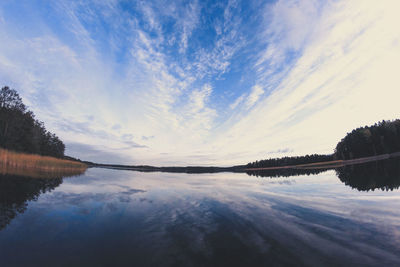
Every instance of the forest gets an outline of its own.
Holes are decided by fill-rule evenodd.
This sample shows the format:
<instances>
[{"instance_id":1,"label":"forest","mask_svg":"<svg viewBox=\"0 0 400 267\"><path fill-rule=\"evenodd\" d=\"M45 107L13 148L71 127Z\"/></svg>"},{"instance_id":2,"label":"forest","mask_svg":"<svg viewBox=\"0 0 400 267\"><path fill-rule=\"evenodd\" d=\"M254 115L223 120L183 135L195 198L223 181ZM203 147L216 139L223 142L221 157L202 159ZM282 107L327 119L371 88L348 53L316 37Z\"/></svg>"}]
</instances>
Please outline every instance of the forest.
<instances>
[{"instance_id":1,"label":"forest","mask_svg":"<svg viewBox=\"0 0 400 267\"><path fill-rule=\"evenodd\" d=\"M321 155L315 154L303 156L299 156L278 158L273 158L247 163L246 168L263 168L288 166L337 160L347 160L365 157L375 156L384 154L388 154L400 151L400 119L391 121L382 121L377 123L372 126L366 126L355 129L346 135L337 145L333 154L327 155Z\"/></svg>"},{"instance_id":2,"label":"forest","mask_svg":"<svg viewBox=\"0 0 400 267\"><path fill-rule=\"evenodd\" d=\"M10 88L6 86L0 90L0 147L14 151L55 157L60 158L64 157L65 145L54 133L47 131L43 123L35 118L33 112L28 110L16 90Z\"/></svg>"},{"instance_id":3,"label":"forest","mask_svg":"<svg viewBox=\"0 0 400 267\"><path fill-rule=\"evenodd\" d=\"M349 133L337 144L334 155L336 159L340 159L345 160L363 157L374 156L384 154L392 153L400 151L400 120L399 119L392 121L382 121L377 123L372 126L367 126L358 128Z\"/></svg>"},{"instance_id":4,"label":"forest","mask_svg":"<svg viewBox=\"0 0 400 267\"><path fill-rule=\"evenodd\" d=\"M303 164L321 162L332 161L333 159L333 155L327 155L311 154L313 155L298 156L288 157L276 158L272 158L264 160L254 161L256 162L248 163L245 168L258 168L277 167L281 167L286 166Z\"/></svg>"}]
</instances>

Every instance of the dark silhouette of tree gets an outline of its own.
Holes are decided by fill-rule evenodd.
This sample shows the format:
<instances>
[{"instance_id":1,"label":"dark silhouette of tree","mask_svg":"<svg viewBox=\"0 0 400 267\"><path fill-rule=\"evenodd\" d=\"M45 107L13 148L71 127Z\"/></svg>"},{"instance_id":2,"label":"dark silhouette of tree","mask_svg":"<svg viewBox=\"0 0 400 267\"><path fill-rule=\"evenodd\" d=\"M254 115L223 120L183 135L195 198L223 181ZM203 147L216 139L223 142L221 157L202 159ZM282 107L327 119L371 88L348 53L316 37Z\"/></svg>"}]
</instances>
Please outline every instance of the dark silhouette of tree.
<instances>
[{"instance_id":1,"label":"dark silhouette of tree","mask_svg":"<svg viewBox=\"0 0 400 267\"><path fill-rule=\"evenodd\" d=\"M0 94L0 108L4 108L10 110L16 110L21 112L25 112L27 107L23 104L22 100L17 92L13 89L11 89L7 86L6 86L1 89Z\"/></svg>"},{"instance_id":2,"label":"dark silhouette of tree","mask_svg":"<svg viewBox=\"0 0 400 267\"><path fill-rule=\"evenodd\" d=\"M63 181L61 177L51 178L34 178L11 175L0 175L0 230L6 227L17 214L22 213L26 210L27 202L37 200L41 194L51 191L60 185Z\"/></svg>"},{"instance_id":3,"label":"dark silhouette of tree","mask_svg":"<svg viewBox=\"0 0 400 267\"><path fill-rule=\"evenodd\" d=\"M291 169L282 169L262 170L250 170L246 171L246 173L251 176L262 177L279 178L277 177L287 177L305 175L309 176L310 175L316 175L323 172L327 171L329 169L295 169L289 168Z\"/></svg>"},{"instance_id":4,"label":"dark silhouette of tree","mask_svg":"<svg viewBox=\"0 0 400 267\"><path fill-rule=\"evenodd\" d=\"M360 127L347 134L336 146L334 154L330 155L321 155L315 154L302 156L292 157L273 158L247 163L246 168L258 168L279 167L329 161L336 160L345 160L365 157L397 152L400 152L400 120L398 119L393 121L383 121L371 126Z\"/></svg>"},{"instance_id":5,"label":"dark silhouette of tree","mask_svg":"<svg viewBox=\"0 0 400 267\"><path fill-rule=\"evenodd\" d=\"M260 168L275 167L279 167L304 164L320 162L331 161L333 160L333 155L325 155L311 154L313 155L297 156L292 157L272 158L253 162L246 165L246 168Z\"/></svg>"},{"instance_id":6,"label":"dark silhouette of tree","mask_svg":"<svg viewBox=\"0 0 400 267\"><path fill-rule=\"evenodd\" d=\"M391 158L393 159L382 160L368 163L344 166L336 169L336 173L340 180L347 185L360 191L368 191L378 189L385 191L396 189L400 187L400 158Z\"/></svg>"},{"instance_id":7,"label":"dark silhouette of tree","mask_svg":"<svg viewBox=\"0 0 400 267\"><path fill-rule=\"evenodd\" d=\"M334 154L336 159L345 159L343 160L372 156L400 151L400 120L388 121L383 120L383 121L371 126L360 127L347 134L337 145Z\"/></svg>"},{"instance_id":8,"label":"dark silhouette of tree","mask_svg":"<svg viewBox=\"0 0 400 267\"><path fill-rule=\"evenodd\" d=\"M0 147L16 151L23 152L32 153L57 157L64 157L65 146L61 140L54 134L47 131L43 123L35 119L33 112L29 111L22 101L22 100L17 91L6 86L0 90Z\"/></svg>"}]
</instances>

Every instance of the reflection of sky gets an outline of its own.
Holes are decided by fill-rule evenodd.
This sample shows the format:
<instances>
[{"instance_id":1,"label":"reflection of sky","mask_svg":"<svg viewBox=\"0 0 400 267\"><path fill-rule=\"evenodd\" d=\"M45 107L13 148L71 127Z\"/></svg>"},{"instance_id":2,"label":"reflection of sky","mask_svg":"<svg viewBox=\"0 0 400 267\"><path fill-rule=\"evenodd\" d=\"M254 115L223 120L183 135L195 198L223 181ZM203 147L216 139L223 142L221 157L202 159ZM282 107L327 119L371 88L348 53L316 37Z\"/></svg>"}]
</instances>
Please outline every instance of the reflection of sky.
<instances>
[{"instance_id":1,"label":"reflection of sky","mask_svg":"<svg viewBox=\"0 0 400 267\"><path fill-rule=\"evenodd\" d=\"M39 197L38 201L30 202L26 212L17 216L0 234L0 257L6 259L6 263L24 263L35 260L43 264L51 264L60 257L67 258L66 265L76 263L79 259L88 264L105 263L112 257L117 257L114 263L135 260L140 264L150 263L168 265L175 263L186 265L190 263L202 265L224 263L229 259L237 264L286 263L302 262L306 264L321 265L327 260L337 263L380 264L392 265L400 262L400 215L400 191L359 192L342 184L332 171L313 176L301 176L286 178L256 178L241 174L228 173L195 175L191 174L149 173L96 169L89 169L85 176L67 179L55 190ZM16 259L11 255L19 255L24 251L25 257ZM44 249L49 256L43 257Z\"/></svg>"}]
</instances>

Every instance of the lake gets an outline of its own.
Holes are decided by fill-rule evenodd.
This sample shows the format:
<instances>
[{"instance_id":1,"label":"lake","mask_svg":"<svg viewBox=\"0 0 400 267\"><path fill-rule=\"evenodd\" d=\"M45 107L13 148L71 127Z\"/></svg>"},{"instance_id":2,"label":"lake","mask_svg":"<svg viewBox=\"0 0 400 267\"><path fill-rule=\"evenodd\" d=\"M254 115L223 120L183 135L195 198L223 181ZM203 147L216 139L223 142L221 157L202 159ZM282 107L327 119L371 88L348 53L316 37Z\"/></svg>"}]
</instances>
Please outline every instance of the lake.
<instances>
[{"instance_id":1,"label":"lake","mask_svg":"<svg viewBox=\"0 0 400 267\"><path fill-rule=\"evenodd\" d=\"M312 266L341 265L400 266L400 163L396 160L386 164L382 162L366 165L348 166L337 171L333 170L324 171L316 174L269 178L267 174L252 177L244 173L187 174L181 173L140 172L94 168L88 169L84 175L68 178L44 179L0 175L0 266L7 266L189 266Z\"/></svg>"}]
</instances>

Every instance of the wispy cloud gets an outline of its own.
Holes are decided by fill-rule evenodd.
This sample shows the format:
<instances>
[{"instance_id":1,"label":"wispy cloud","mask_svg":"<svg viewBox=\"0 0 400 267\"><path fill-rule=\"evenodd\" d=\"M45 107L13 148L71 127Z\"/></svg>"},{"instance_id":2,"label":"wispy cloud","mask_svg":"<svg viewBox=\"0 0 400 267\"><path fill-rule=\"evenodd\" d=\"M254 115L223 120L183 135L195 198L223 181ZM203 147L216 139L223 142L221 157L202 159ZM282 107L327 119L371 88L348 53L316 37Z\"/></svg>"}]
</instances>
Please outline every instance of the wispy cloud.
<instances>
[{"instance_id":1,"label":"wispy cloud","mask_svg":"<svg viewBox=\"0 0 400 267\"><path fill-rule=\"evenodd\" d=\"M398 82L393 73L398 63L399 49L397 42L400 32L389 26L396 20L391 8L382 6L376 7L372 1L366 5L359 2L348 3L334 2L321 9L317 26L302 49L299 57L279 84L271 94L252 109L250 113L234 124L225 134L232 137L225 142L221 139L222 147L227 147L226 143L235 144L240 136L241 142L236 147L228 146L233 151L245 148L254 152L287 146L294 148L290 154L300 154L316 152L331 153L335 145L349 130L362 125L370 124L385 118L392 119L400 114L395 109L396 104L388 96L397 98L400 93L396 88ZM378 104L378 109L374 108Z\"/></svg>"},{"instance_id":2,"label":"wispy cloud","mask_svg":"<svg viewBox=\"0 0 400 267\"><path fill-rule=\"evenodd\" d=\"M258 85L254 85L256 86L253 86L249 95L246 102L246 106L247 108L251 108L258 100L264 93L264 91L262 87Z\"/></svg>"},{"instance_id":3,"label":"wispy cloud","mask_svg":"<svg viewBox=\"0 0 400 267\"><path fill-rule=\"evenodd\" d=\"M230 108L233 109L234 109L240 104L244 101L245 97L245 95L243 95L239 96L231 105L230 103Z\"/></svg>"},{"instance_id":4,"label":"wispy cloud","mask_svg":"<svg viewBox=\"0 0 400 267\"><path fill-rule=\"evenodd\" d=\"M267 155L269 150L275 155L331 152L335 144L349 129L384 119L391 119L400 116L396 102L399 97L397 70L400 60L400 33L396 27L400 22L396 12L400 4L394 0L380 4L374 1L313 1L293 0L259 4L236 1L209 3L201 1L189 2L150 1L133 3L115 0L73 2L61 0L40 5L0 2L0 81L19 90L24 100L50 130L58 134L67 144L67 151L74 156L90 160L94 158L94 150L110 151L133 163L161 164L166 163L207 163L218 164L242 163ZM73 149L68 150L68 144L81 143Z\"/></svg>"}]
</instances>

